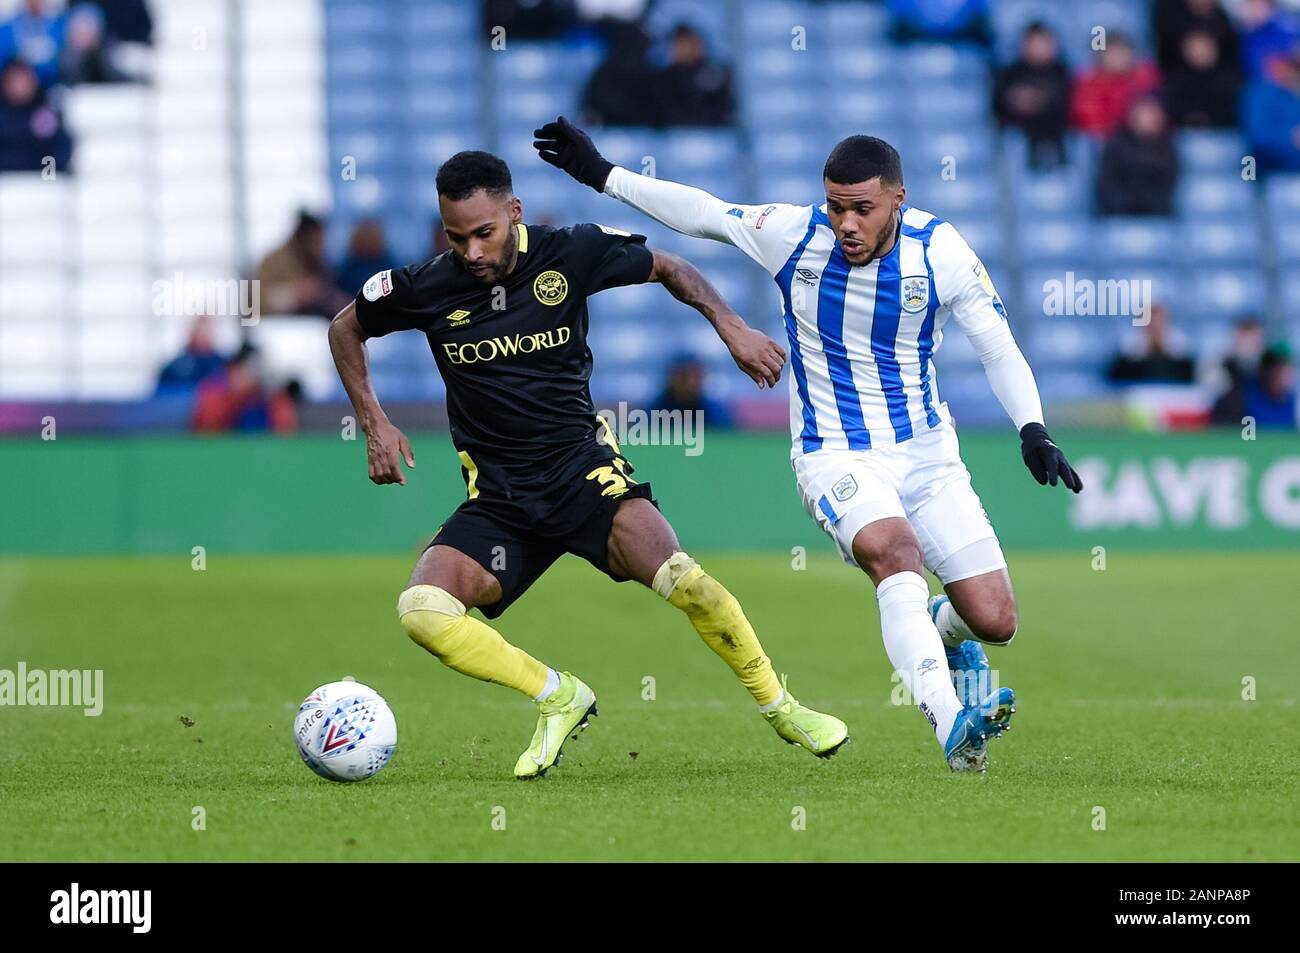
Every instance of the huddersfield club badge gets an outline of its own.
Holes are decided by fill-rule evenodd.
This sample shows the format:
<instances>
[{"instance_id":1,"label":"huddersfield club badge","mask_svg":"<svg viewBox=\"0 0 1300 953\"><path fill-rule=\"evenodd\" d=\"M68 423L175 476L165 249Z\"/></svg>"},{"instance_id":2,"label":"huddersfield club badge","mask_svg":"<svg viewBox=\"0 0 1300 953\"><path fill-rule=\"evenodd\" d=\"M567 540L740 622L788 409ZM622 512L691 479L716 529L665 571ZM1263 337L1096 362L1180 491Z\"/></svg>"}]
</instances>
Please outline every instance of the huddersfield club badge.
<instances>
[{"instance_id":1,"label":"huddersfield club badge","mask_svg":"<svg viewBox=\"0 0 1300 953\"><path fill-rule=\"evenodd\" d=\"M910 313L918 312L925 309L929 301L930 285L928 277L920 276L904 278L902 284L902 301L903 309Z\"/></svg>"}]
</instances>

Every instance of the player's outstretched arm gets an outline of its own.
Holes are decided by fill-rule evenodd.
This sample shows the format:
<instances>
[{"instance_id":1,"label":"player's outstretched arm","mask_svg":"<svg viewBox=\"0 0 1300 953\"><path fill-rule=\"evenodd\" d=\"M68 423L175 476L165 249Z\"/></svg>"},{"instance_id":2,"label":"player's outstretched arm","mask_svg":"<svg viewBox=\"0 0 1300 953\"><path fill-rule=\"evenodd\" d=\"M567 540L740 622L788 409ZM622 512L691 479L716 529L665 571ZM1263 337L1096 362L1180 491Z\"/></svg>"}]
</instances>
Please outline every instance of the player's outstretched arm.
<instances>
[{"instance_id":1,"label":"player's outstretched arm","mask_svg":"<svg viewBox=\"0 0 1300 953\"><path fill-rule=\"evenodd\" d=\"M733 206L698 188L640 175L616 166L601 155L588 135L563 116L534 131L534 145L543 160L559 168L581 183L599 192L607 193L683 234L734 244L736 216L729 213Z\"/></svg>"},{"instance_id":2,"label":"player's outstretched arm","mask_svg":"<svg viewBox=\"0 0 1300 953\"><path fill-rule=\"evenodd\" d=\"M653 265L649 281L660 283L676 298L696 309L709 320L728 349L736 363L760 388L776 386L786 359L785 351L766 334L750 327L725 301L720 294L694 266L680 257L658 249L652 249Z\"/></svg>"},{"instance_id":3,"label":"player's outstretched arm","mask_svg":"<svg viewBox=\"0 0 1300 953\"><path fill-rule=\"evenodd\" d=\"M328 333L331 351L341 380L357 415L359 424L366 435L369 477L376 484L405 484L405 476L401 469L402 460L412 469L415 465L412 449L406 436L390 422L380 404L370 379L365 341L368 337L357 319L355 302L350 302L331 322Z\"/></svg>"}]
</instances>

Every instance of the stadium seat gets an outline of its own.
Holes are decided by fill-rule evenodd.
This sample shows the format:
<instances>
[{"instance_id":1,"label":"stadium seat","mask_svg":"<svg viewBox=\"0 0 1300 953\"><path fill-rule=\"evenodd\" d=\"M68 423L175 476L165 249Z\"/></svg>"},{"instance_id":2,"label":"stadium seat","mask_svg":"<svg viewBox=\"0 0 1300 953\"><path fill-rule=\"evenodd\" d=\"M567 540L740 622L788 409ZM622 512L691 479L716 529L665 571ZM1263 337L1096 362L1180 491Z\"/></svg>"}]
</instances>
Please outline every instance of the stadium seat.
<instances>
[{"instance_id":1,"label":"stadium seat","mask_svg":"<svg viewBox=\"0 0 1300 953\"><path fill-rule=\"evenodd\" d=\"M1017 186L1013 200L1021 221L1028 222L1045 216L1060 217L1080 217L1086 214L1092 205L1092 193L1088 184L1076 172L1063 170L1043 173L1012 174Z\"/></svg>"},{"instance_id":2,"label":"stadium seat","mask_svg":"<svg viewBox=\"0 0 1300 953\"><path fill-rule=\"evenodd\" d=\"M860 47L846 46L832 46L830 53L819 65L821 69L826 71L834 89L844 89L848 83L862 92L874 95L884 95L885 80L896 73L900 66L898 55L892 47L882 46L863 51Z\"/></svg>"},{"instance_id":3,"label":"stadium seat","mask_svg":"<svg viewBox=\"0 0 1300 953\"><path fill-rule=\"evenodd\" d=\"M940 43L918 43L907 46L901 53L902 78L913 87L921 89L944 90L967 84L978 86L984 85L988 78L988 70L980 52L974 48Z\"/></svg>"},{"instance_id":4,"label":"stadium seat","mask_svg":"<svg viewBox=\"0 0 1300 953\"><path fill-rule=\"evenodd\" d=\"M402 14L397 21L398 33L410 43L426 48L470 47L478 35L487 33L477 5L458 2L437 2L433 0L406 0L402 5ZM390 24L390 34L394 24Z\"/></svg>"},{"instance_id":5,"label":"stadium seat","mask_svg":"<svg viewBox=\"0 0 1300 953\"><path fill-rule=\"evenodd\" d=\"M991 173L993 160L993 139L985 133L964 131L959 127L952 127L946 130L929 133L922 131L911 137L902 146L907 150L903 155L905 167L913 177L917 172L937 178L945 176L958 179L969 174L987 175Z\"/></svg>"},{"instance_id":6,"label":"stadium seat","mask_svg":"<svg viewBox=\"0 0 1300 953\"><path fill-rule=\"evenodd\" d=\"M1095 257L1099 263L1119 265L1130 264L1139 265L1168 264L1182 251L1174 243L1174 229L1172 223L1166 219L1135 217L1131 218L1112 218L1101 220L1097 230L1097 253Z\"/></svg>"},{"instance_id":7,"label":"stadium seat","mask_svg":"<svg viewBox=\"0 0 1300 953\"><path fill-rule=\"evenodd\" d=\"M1088 368L1099 369L1114 356L1124 335L1132 326L1131 320L1115 315L1058 315L1037 317L1029 328L1028 339L1036 363L1053 371L1042 376L1050 377L1063 367Z\"/></svg>"},{"instance_id":8,"label":"stadium seat","mask_svg":"<svg viewBox=\"0 0 1300 953\"><path fill-rule=\"evenodd\" d=\"M990 270L995 283L1009 272L1002 265L1003 259L1008 255L1003 222L995 217L981 216L977 210L955 210L955 214L949 214L945 208L939 217L951 223Z\"/></svg>"},{"instance_id":9,"label":"stadium seat","mask_svg":"<svg viewBox=\"0 0 1300 953\"><path fill-rule=\"evenodd\" d=\"M1175 208L1180 216L1191 223L1214 218L1233 218L1253 215L1256 191L1255 184L1243 180L1238 172L1201 173L1191 172L1181 177L1176 189Z\"/></svg>"},{"instance_id":10,"label":"stadium seat","mask_svg":"<svg viewBox=\"0 0 1300 953\"><path fill-rule=\"evenodd\" d=\"M857 0L832 0L823 5L824 27L829 35L836 43L846 46L863 46L878 42L886 36L889 26L888 14L883 3L864 3Z\"/></svg>"},{"instance_id":11,"label":"stadium seat","mask_svg":"<svg viewBox=\"0 0 1300 953\"><path fill-rule=\"evenodd\" d=\"M1183 223L1177 244L1178 253L1186 262L1204 264L1227 263L1233 264L1258 262L1261 252L1259 230L1252 216L1244 215L1237 218L1201 222L1189 221Z\"/></svg>"},{"instance_id":12,"label":"stadium seat","mask_svg":"<svg viewBox=\"0 0 1300 953\"><path fill-rule=\"evenodd\" d=\"M1294 232L1296 222L1300 220L1300 173L1287 174L1277 173L1272 175L1263 183L1266 209L1273 221L1279 225L1284 223L1289 224Z\"/></svg>"},{"instance_id":13,"label":"stadium seat","mask_svg":"<svg viewBox=\"0 0 1300 953\"><path fill-rule=\"evenodd\" d=\"M1202 321L1230 321L1242 314L1256 311L1267 294L1267 286L1262 273L1258 268L1217 266L1206 265L1191 271L1185 278L1189 291L1182 305L1190 319Z\"/></svg>"},{"instance_id":14,"label":"stadium seat","mask_svg":"<svg viewBox=\"0 0 1300 953\"><path fill-rule=\"evenodd\" d=\"M1214 174L1230 173L1240 175L1242 158L1248 151L1240 135L1234 131L1214 130L1182 130L1177 133L1176 141L1180 166L1187 172Z\"/></svg>"},{"instance_id":15,"label":"stadium seat","mask_svg":"<svg viewBox=\"0 0 1300 953\"><path fill-rule=\"evenodd\" d=\"M1296 218L1285 218L1274 209L1270 214L1268 238L1272 251L1279 263L1285 266L1300 264L1300 229L1295 226Z\"/></svg>"},{"instance_id":16,"label":"stadium seat","mask_svg":"<svg viewBox=\"0 0 1300 953\"><path fill-rule=\"evenodd\" d=\"M767 173L794 174L806 173L813 176L819 176L827 152L813 137L795 132L775 131L769 135L758 137L753 144L755 166Z\"/></svg>"},{"instance_id":17,"label":"stadium seat","mask_svg":"<svg viewBox=\"0 0 1300 953\"><path fill-rule=\"evenodd\" d=\"M698 129L670 131L665 135L663 141L663 163L668 175L699 173L734 175L735 168L741 160L739 144L735 134L728 130L718 131Z\"/></svg>"},{"instance_id":18,"label":"stadium seat","mask_svg":"<svg viewBox=\"0 0 1300 953\"><path fill-rule=\"evenodd\" d=\"M778 0L753 0L747 5L740 23L747 44L790 47L792 29L797 26L803 26L810 37L815 37L823 28L823 11L817 6L811 4Z\"/></svg>"},{"instance_id":19,"label":"stadium seat","mask_svg":"<svg viewBox=\"0 0 1300 953\"><path fill-rule=\"evenodd\" d=\"M1091 261L1096 242L1093 236L1095 226L1087 220L1075 218L1039 218L1020 221L1018 234L1021 254L1026 262L1060 262L1073 264L1081 268Z\"/></svg>"},{"instance_id":20,"label":"stadium seat","mask_svg":"<svg viewBox=\"0 0 1300 953\"><path fill-rule=\"evenodd\" d=\"M990 94L986 83L967 82L944 85L938 89L910 86L904 101L910 118L917 128L931 136L956 130L967 130L987 122L990 112Z\"/></svg>"},{"instance_id":21,"label":"stadium seat","mask_svg":"<svg viewBox=\"0 0 1300 953\"><path fill-rule=\"evenodd\" d=\"M1280 283L1282 313L1288 317L1293 323L1300 321L1300 268L1292 265L1282 273Z\"/></svg>"}]
</instances>

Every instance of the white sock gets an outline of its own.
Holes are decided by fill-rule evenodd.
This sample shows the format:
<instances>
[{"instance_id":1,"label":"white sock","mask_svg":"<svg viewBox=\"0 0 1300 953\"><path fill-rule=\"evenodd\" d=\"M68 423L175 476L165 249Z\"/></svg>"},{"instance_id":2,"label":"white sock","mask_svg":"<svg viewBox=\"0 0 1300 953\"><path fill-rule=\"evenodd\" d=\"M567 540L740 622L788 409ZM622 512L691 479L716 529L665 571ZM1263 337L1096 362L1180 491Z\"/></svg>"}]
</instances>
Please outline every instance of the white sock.
<instances>
[{"instance_id":1,"label":"white sock","mask_svg":"<svg viewBox=\"0 0 1300 953\"><path fill-rule=\"evenodd\" d=\"M949 647L956 648L964 641L976 638L972 631L956 612L947 596L937 595L930 600L931 606L938 600L939 606L934 616L934 622L944 644Z\"/></svg>"},{"instance_id":2,"label":"white sock","mask_svg":"<svg viewBox=\"0 0 1300 953\"><path fill-rule=\"evenodd\" d=\"M547 671L546 681L540 693L535 697L535 701L542 701L559 688L559 675L554 669L548 668Z\"/></svg>"},{"instance_id":3,"label":"white sock","mask_svg":"<svg viewBox=\"0 0 1300 953\"><path fill-rule=\"evenodd\" d=\"M898 572L881 581L876 590L883 640L888 657L920 709L930 722L941 745L945 743L962 706L956 694L949 672L942 640L927 607L928 588L922 576L915 572Z\"/></svg>"}]
</instances>

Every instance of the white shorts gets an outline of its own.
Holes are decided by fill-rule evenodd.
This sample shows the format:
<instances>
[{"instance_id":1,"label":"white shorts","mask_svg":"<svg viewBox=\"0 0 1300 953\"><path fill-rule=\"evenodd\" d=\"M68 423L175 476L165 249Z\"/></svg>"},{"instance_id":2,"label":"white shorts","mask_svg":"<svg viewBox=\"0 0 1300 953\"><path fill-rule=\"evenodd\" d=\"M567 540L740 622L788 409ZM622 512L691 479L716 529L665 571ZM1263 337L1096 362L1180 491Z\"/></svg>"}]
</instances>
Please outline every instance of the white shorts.
<instances>
[{"instance_id":1,"label":"white shorts","mask_svg":"<svg viewBox=\"0 0 1300 953\"><path fill-rule=\"evenodd\" d=\"M972 486L969 472L960 457L956 431L945 412L941 424L899 444L866 450L825 449L797 455L792 462L804 508L836 542L843 559L856 567L852 551L852 540L864 526L887 517L907 518L923 547L925 566L945 584L1007 567L995 533Z\"/></svg>"}]
</instances>

